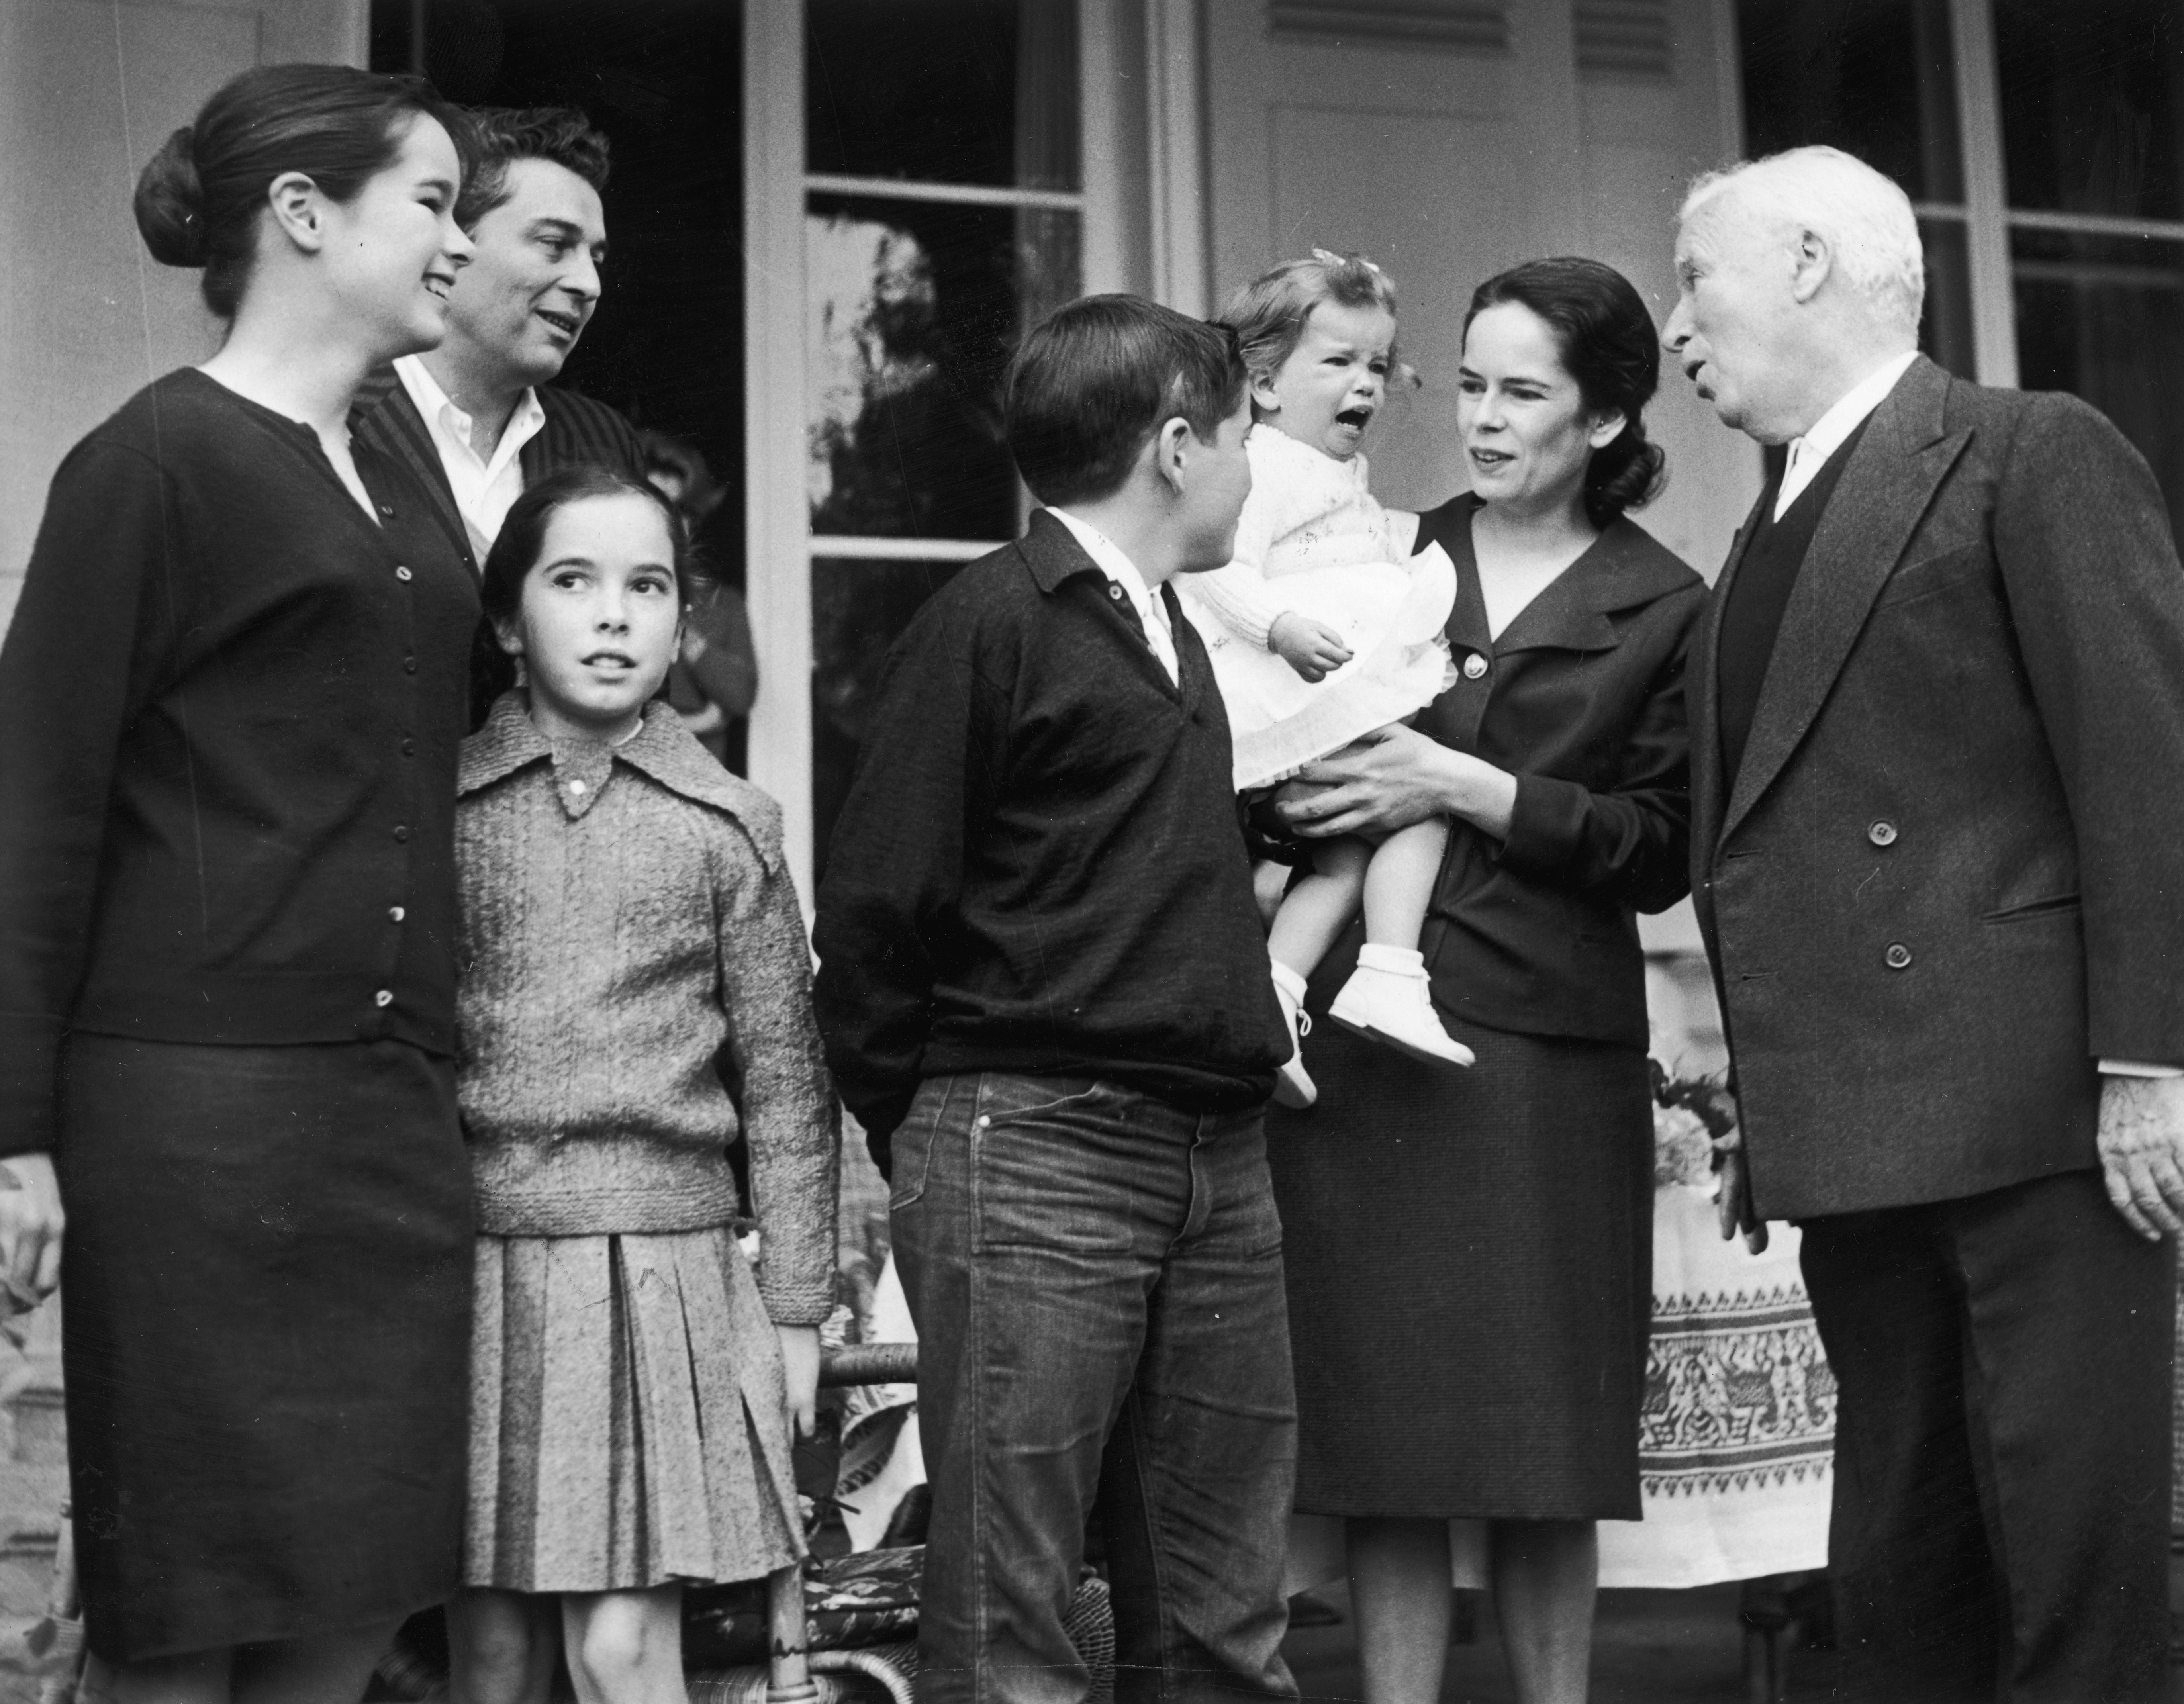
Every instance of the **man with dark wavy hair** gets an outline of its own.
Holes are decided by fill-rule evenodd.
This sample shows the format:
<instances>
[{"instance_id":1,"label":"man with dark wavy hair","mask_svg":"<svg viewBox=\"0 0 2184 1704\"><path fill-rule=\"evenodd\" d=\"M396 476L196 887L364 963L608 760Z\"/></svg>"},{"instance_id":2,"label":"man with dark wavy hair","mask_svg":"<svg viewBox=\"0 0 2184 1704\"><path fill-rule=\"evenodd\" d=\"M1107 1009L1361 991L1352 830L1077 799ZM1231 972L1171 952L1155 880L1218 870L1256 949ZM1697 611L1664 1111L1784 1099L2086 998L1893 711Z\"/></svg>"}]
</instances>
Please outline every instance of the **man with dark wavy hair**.
<instances>
[{"instance_id":1,"label":"man with dark wavy hair","mask_svg":"<svg viewBox=\"0 0 2184 1704\"><path fill-rule=\"evenodd\" d=\"M818 899L816 1008L838 1088L891 1178L894 1242L920 1341L918 1405L933 1503L920 1612L920 1704L1067 1704L1089 1685L1062 1619L1079 1583L1088 1516L1100 1519L1114 1607L1119 1701L1295 1696L1279 1648L1286 1622L1279 1579L1294 1472L1295 1421L1280 1247L1261 1117L1288 1039L1272 989L1230 777L1229 730L1207 655L1168 582L1227 563L1250 481L1245 371L1232 334L1132 297L1101 296L1062 308L1028 336L1007 382L1006 434L1020 473L1042 504L1023 538L971 565L931 599L892 653Z\"/></svg>"},{"instance_id":2,"label":"man with dark wavy hair","mask_svg":"<svg viewBox=\"0 0 2184 1704\"><path fill-rule=\"evenodd\" d=\"M350 425L360 439L410 466L435 498L439 519L476 571L509 509L526 485L559 468L590 462L643 478L644 457L629 422L607 405L553 385L599 303L607 236L601 197L609 170L609 141L575 109L481 109L470 113L469 168L456 211L476 251L449 293L446 339L434 350L400 359L360 389Z\"/></svg>"}]
</instances>

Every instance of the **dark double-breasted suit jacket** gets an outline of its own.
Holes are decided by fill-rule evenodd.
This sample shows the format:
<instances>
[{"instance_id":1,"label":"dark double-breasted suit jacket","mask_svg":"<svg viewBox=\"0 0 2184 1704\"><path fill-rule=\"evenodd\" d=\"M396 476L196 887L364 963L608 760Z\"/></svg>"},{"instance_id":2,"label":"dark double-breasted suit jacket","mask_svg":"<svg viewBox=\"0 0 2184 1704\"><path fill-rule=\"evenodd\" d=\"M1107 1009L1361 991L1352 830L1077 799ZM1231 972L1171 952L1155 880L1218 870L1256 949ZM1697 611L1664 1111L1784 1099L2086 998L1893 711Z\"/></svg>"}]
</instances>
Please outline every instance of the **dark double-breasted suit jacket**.
<instances>
[{"instance_id":1,"label":"dark double-breasted suit jacket","mask_svg":"<svg viewBox=\"0 0 2184 1704\"><path fill-rule=\"evenodd\" d=\"M1722 615L1758 510L1733 545L1694 646L1692 886L1728 1027L1757 1209L1766 1217L1802 1217L1957 1198L2094 1164L2099 1058L2184 1064L2184 585L2161 496L2145 463L2102 415L2069 395L1995 391L1958 381L1920 357L1852 444L1786 607L1733 787L1724 783L1717 670Z\"/></svg>"},{"instance_id":2,"label":"dark double-breasted suit jacket","mask_svg":"<svg viewBox=\"0 0 2184 1704\"><path fill-rule=\"evenodd\" d=\"M430 428L391 365L370 375L359 389L349 417L352 434L408 469L432 498L434 514L475 574L481 569ZM577 465L599 465L638 479L645 476L644 458L636 432L617 409L577 393L541 385L535 389L545 417L542 428L517 453L526 487L553 472Z\"/></svg>"}]
</instances>

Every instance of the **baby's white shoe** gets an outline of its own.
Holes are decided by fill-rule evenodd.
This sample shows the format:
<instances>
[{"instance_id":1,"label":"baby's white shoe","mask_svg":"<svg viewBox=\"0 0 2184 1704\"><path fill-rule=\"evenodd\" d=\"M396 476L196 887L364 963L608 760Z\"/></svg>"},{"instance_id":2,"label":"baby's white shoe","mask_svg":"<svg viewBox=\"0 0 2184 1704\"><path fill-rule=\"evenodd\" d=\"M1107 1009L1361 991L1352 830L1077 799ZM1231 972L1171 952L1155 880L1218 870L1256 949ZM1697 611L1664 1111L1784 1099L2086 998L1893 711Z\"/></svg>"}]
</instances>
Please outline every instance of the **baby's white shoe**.
<instances>
[{"instance_id":1,"label":"baby's white shoe","mask_svg":"<svg viewBox=\"0 0 2184 1704\"><path fill-rule=\"evenodd\" d=\"M1273 979L1283 1010L1291 1043L1291 1054L1278 1070L1273 1098L1277 1104L1296 1110L1312 1106L1317 1100L1317 1089L1304 1067L1301 1050L1301 1038L1311 1033L1312 1019L1303 1008L1306 988L1305 979L1290 968L1275 961L1272 965Z\"/></svg>"},{"instance_id":2,"label":"baby's white shoe","mask_svg":"<svg viewBox=\"0 0 2184 1704\"><path fill-rule=\"evenodd\" d=\"M1431 1001L1429 977L1419 952L1368 944L1361 949L1358 966L1330 1005L1329 1016L1346 1028L1423 1061L1468 1066L1475 1061L1473 1052L1451 1038L1440 1024Z\"/></svg>"}]
</instances>

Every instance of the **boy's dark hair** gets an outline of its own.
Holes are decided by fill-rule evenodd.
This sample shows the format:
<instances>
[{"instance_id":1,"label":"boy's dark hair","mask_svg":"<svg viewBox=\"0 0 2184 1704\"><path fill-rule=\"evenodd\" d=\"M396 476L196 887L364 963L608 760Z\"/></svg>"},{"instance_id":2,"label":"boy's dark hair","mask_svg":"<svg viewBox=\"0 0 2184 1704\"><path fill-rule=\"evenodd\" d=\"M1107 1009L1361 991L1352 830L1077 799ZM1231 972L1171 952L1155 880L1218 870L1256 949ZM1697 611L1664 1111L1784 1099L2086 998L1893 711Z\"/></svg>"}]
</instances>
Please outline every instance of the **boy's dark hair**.
<instances>
[{"instance_id":1,"label":"boy's dark hair","mask_svg":"<svg viewBox=\"0 0 2184 1704\"><path fill-rule=\"evenodd\" d=\"M508 170L512 163L526 159L545 159L571 171L603 195L609 176L610 142L577 108L474 108L466 110L470 162L456 209L457 222L466 231L509 198Z\"/></svg>"},{"instance_id":2,"label":"boy's dark hair","mask_svg":"<svg viewBox=\"0 0 2184 1704\"><path fill-rule=\"evenodd\" d=\"M515 683L515 664L498 643L497 629L513 620L521 608L524 582L543 552L545 534L554 513L568 504L598 498L637 494L655 505L667 526L679 604L685 612L713 582L691 549L686 527L674 504L650 483L604 466L588 465L560 469L526 488L510 509L481 571L480 595L483 615L472 650L471 699L473 726L480 724L496 698Z\"/></svg>"},{"instance_id":3,"label":"boy's dark hair","mask_svg":"<svg viewBox=\"0 0 2184 1704\"><path fill-rule=\"evenodd\" d=\"M1248 377L1231 328L1197 320L1139 297L1112 294L1083 298L1055 311L1027 334L1010 365L1006 381L1006 437L1024 483L1041 503L1056 506L1107 497L1121 487L1149 437L1167 420L1180 416L1206 442L1242 404Z\"/></svg>"}]
</instances>

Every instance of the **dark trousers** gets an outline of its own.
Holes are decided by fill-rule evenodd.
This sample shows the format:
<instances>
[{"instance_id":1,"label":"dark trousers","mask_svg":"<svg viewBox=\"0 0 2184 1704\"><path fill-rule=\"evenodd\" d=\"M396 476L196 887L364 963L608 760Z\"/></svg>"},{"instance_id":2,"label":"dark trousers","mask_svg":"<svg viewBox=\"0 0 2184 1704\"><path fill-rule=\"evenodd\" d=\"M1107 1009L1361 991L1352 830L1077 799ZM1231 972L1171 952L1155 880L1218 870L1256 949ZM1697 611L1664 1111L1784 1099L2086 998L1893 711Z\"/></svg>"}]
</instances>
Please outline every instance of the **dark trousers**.
<instances>
[{"instance_id":1,"label":"dark trousers","mask_svg":"<svg viewBox=\"0 0 2184 1704\"><path fill-rule=\"evenodd\" d=\"M2005 1701L2013 1704L2127 1704L2167 1698L2171 1376L2175 1303L2172 1249L2138 1239L2109 1206L2096 1171L2040 1178L1966 1199L1804 1221L1802 1265L1821 1337L1840 1388L1830 1564L1849 1696L1892 1701Z\"/></svg>"},{"instance_id":2,"label":"dark trousers","mask_svg":"<svg viewBox=\"0 0 2184 1704\"><path fill-rule=\"evenodd\" d=\"M1294 1699L1296 1690L1279 1650L1287 1619L1280 1584L1295 1465L1295 1414L1279 1239L1259 1114L1197 1115L1106 1082L986 1073L928 1079L894 1141L892 1223L900 1268L920 1340L919 1420L933 1503L920 1612L920 1702L1077 1704L1089 1679L1062 1629L1062 1613L1079 1584L1089 1518L1102 1522L1117 1626L1117 1697L1126 1704L1237 1696Z\"/></svg>"}]
</instances>

